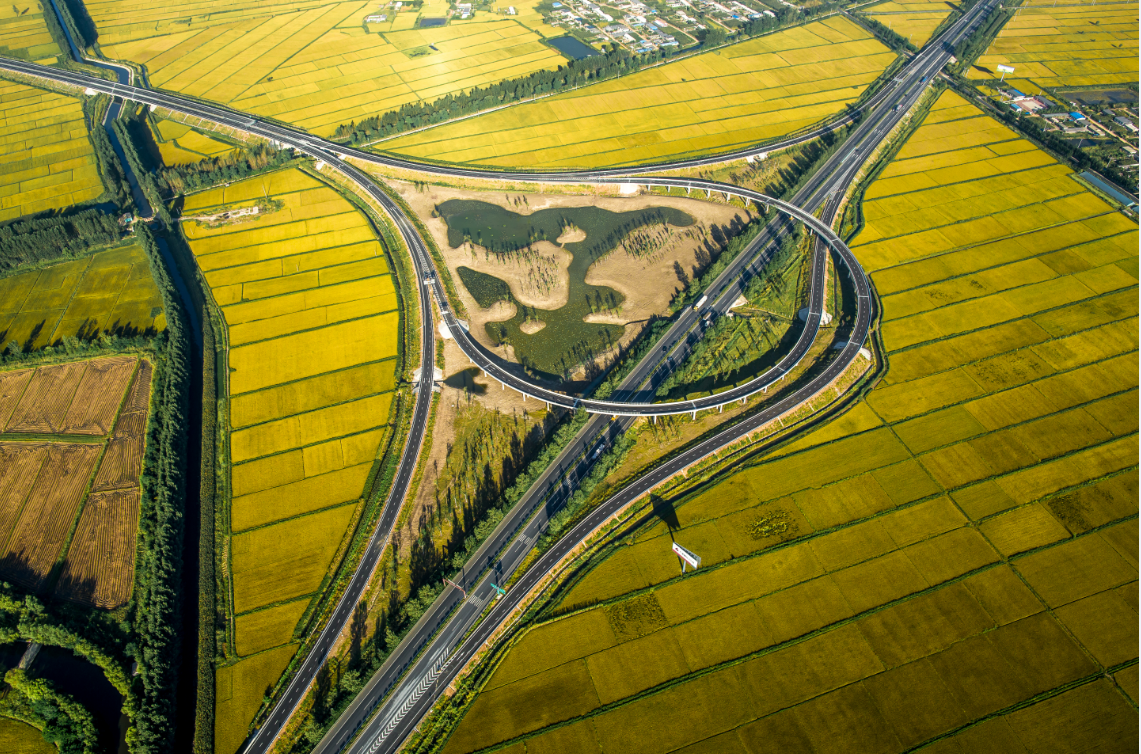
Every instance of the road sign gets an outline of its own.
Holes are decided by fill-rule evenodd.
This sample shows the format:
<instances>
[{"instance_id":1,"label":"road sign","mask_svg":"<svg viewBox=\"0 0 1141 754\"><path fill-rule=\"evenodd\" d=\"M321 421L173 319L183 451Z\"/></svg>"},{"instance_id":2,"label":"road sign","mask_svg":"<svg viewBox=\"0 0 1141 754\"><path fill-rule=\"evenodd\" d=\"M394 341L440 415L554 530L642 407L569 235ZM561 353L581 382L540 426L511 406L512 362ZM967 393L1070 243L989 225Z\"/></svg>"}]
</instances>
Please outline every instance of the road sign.
<instances>
[{"instance_id":1,"label":"road sign","mask_svg":"<svg viewBox=\"0 0 1141 754\"><path fill-rule=\"evenodd\" d=\"M683 573L685 571L687 563L696 569L700 566L701 558L687 549L675 542L672 546L673 551L683 560Z\"/></svg>"},{"instance_id":2,"label":"road sign","mask_svg":"<svg viewBox=\"0 0 1141 754\"><path fill-rule=\"evenodd\" d=\"M489 582L492 587L497 593L497 599L505 594L505 590L497 585L493 582Z\"/></svg>"},{"instance_id":3,"label":"road sign","mask_svg":"<svg viewBox=\"0 0 1141 754\"><path fill-rule=\"evenodd\" d=\"M1015 68L1010 66L1000 64L996 66L999 72L1008 73L1013 73L1015 70Z\"/></svg>"}]
</instances>

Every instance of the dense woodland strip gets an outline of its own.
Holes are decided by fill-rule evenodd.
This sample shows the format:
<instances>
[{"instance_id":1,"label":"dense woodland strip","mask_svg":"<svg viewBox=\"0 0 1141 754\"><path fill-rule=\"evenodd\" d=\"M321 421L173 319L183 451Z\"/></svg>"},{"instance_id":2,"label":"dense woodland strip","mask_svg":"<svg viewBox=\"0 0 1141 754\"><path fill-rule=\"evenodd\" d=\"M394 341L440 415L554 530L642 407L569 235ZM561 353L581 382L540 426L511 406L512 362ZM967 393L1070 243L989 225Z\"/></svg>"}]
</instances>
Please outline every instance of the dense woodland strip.
<instances>
[{"instance_id":1,"label":"dense woodland strip","mask_svg":"<svg viewBox=\"0 0 1141 754\"><path fill-rule=\"evenodd\" d=\"M209 187L222 182L235 182L262 173L280 169L293 160L292 151L278 150L265 143L257 143L247 148L233 151L217 157L204 159L197 162L163 168L158 175L162 187L173 196Z\"/></svg>"},{"instance_id":2,"label":"dense woodland strip","mask_svg":"<svg viewBox=\"0 0 1141 754\"><path fill-rule=\"evenodd\" d=\"M162 295L167 326L153 378L152 411L148 417L147 440L141 484L142 491L133 614L138 672L133 680L138 700L133 737L128 737L132 754L167 752L173 750L176 688L180 651L180 617L183 520L186 496L186 431L189 415L189 392L190 332L180 301L161 258L156 240L145 226L138 229L156 283Z\"/></svg>"},{"instance_id":3,"label":"dense woodland strip","mask_svg":"<svg viewBox=\"0 0 1141 754\"><path fill-rule=\"evenodd\" d=\"M0 273L10 271L22 266L68 258L76 258L91 252L93 248L113 243L120 239L122 231L118 222L114 217L94 208L88 208L72 213L14 222L0 227Z\"/></svg>"},{"instance_id":4,"label":"dense woodland strip","mask_svg":"<svg viewBox=\"0 0 1141 754\"><path fill-rule=\"evenodd\" d=\"M540 70L524 76L445 96L434 101L409 103L396 110L337 127L333 139L355 145L527 99L538 95L569 90L621 75L627 75L682 54L691 54L694 49L672 52L663 48L651 53L636 55L614 44L600 55L572 61L556 70ZM807 22L817 17L832 13L844 3L833 0L809 9L800 10L786 6L773 17L766 16L743 24L733 39L738 41ZM706 32L701 47L710 49L725 44L728 39L727 33L719 28L712 28Z\"/></svg>"}]
</instances>

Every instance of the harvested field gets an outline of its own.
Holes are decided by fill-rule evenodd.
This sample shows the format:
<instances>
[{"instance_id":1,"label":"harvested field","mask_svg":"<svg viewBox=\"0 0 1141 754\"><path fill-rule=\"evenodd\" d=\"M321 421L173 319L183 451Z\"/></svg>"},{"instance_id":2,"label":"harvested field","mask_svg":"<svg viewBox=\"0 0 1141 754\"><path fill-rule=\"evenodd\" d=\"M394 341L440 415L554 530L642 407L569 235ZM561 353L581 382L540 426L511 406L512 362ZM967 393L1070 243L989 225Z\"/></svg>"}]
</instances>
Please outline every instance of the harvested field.
<instances>
[{"instance_id":1,"label":"harvested field","mask_svg":"<svg viewBox=\"0 0 1141 754\"><path fill-rule=\"evenodd\" d=\"M968 77L974 79L998 79L997 64L1010 65L1016 70L1005 79L1027 94L1041 94L1041 87L1082 86L1125 84L1138 81L1138 4L1126 2L1086 5L1068 3L1058 7L1027 7L1020 10L1002 29L990 47L968 71Z\"/></svg>"},{"instance_id":2,"label":"harvested field","mask_svg":"<svg viewBox=\"0 0 1141 754\"><path fill-rule=\"evenodd\" d=\"M60 263L38 270L17 273L0 279L0 343L15 342L26 350L35 350L47 345L57 345L68 335L90 340L106 332L129 336L166 329L161 297L151 275L148 261L140 245L132 244L98 253L86 258Z\"/></svg>"},{"instance_id":3,"label":"harvested field","mask_svg":"<svg viewBox=\"0 0 1141 754\"><path fill-rule=\"evenodd\" d=\"M45 444L0 443L0 535L6 539L22 509L25 501L34 484L47 457L49 446Z\"/></svg>"},{"instance_id":4,"label":"harvested field","mask_svg":"<svg viewBox=\"0 0 1141 754\"><path fill-rule=\"evenodd\" d=\"M70 529L102 449L95 445L53 444L48 447L45 460L36 479L12 528L0 534L6 537L6 547L0 561L0 572L7 579L34 591L41 588L61 554L60 550Z\"/></svg>"},{"instance_id":5,"label":"harvested field","mask_svg":"<svg viewBox=\"0 0 1141 754\"><path fill-rule=\"evenodd\" d=\"M887 375L849 414L670 499L660 519L622 540L564 592L558 607L582 611L536 623L516 641L445 745L449 754L488 750L518 736L529 751L559 745L576 725L591 726L596 736L576 740L576 751L760 751L779 740L789 750L902 752L924 747L947 751L1136 749L1135 676L1120 688L1106 679L1137 659L1137 226L1096 199L1049 158L1003 163L1001 155L1039 153L948 92L866 193L864 229L851 244L881 295ZM1022 218L997 227L973 223L984 195ZM703 567L682 577L671 540L700 553ZM933 154L964 170L930 168ZM925 171L927 181L906 185L898 178ZM941 245L919 240L940 229Z\"/></svg>"},{"instance_id":6,"label":"harvested field","mask_svg":"<svg viewBox=\"0 0 1141 754\"><path fill-rule=\"evenodd\" d=\"M110 432L127 386L134 374L138 360L132 357L110 357L90 361L79 384L60 430L63 434L79 434L105 435Z\"/></svg>"},{"instance_id":7,"label":"harvested field","mask_svg":"<svg viewBox=\"0 0 1141 754\"><path fill-rule=\"evenodd\" d=\"M17 404L4 430L11 436L23 432L91 435L93 443L0 442L0 539L7 547L0 565L2 575L37 591L45 586L44 581L62 554L61 549L79 514L78 527L65 557L58 593L65 598L108 609L124 605L132 591L139 503L139 481L142 465L152 368L149 361L133 356L111 356L0 374L0 408Z\"/></svg>"},{"instance_id":8,"label":"harvested field","mask_svg":"<svg viewBox=\"0 0 1141 754\"><path fill-rule=\"evenodd\" d=\"M837 17L742 42L720 51L697 56L565 94L383 142L382 149L409 157L488 166L542 168L565 167L603 167L722 152L782 136L834 115L855 99L894 59L894 54L850 21Z\"/></svg>"},{"instance_id":9,"label":"harvested field","mask_svg":"<svg viewBox=\"0 0 1141 754\"><path fill-rule=\"evenodd\" d=\"M65 419L79 383L87 368L87 362L75 362L56 366L48 366L37 369L4 429L11 433L62 433Z\"/></svg>"},{"instance_id":10,"label":"harvested field","mask_svg":"<svg viewBox=\"0 0 1141 754\"><path fill-rule=\"evenodd\" d=\"M135 536L138 526L139 504L139 489L134 488L109 492L93 492L87 499L65 561L57 590L63 596L71 600L111 610L125 604L132 591L135 557Z\"/></svg>"},{"instance_id":11,"label":"harvested field","mask_svg":"<svg viewBox=\"0 0 1141 754\"><path fill-rule=\"evenodd\" d=\"M102 491L121 488L137 484L141 470L142 454L144 445L145 415L139 414L121 415L119 423L120 427L126 423L133 425L130 430L113 438L108 444L93 486L93 490Z\"/></svg>"},{"instance_id":12,"label":"harvested field","mask_svg":"<svg viewBox=\"0 0 1141 754\"><path fill-rule=\"evenodd\" d=\"M427 100L546 68L554 69L566 59L540 41L541 35L519 23L481 12L477 20L427 29L413 29L419 11L406 4L403 10L388 9L389 23L365 25L364 19L376 10L366 3L305 0L288 2L208 2L191 6L157 7L133 0L93 0L86 5L99 31L100 44L108 56L145 65L153 86L232 105L238 109L279 119L326 136L339 124L396 109L406 103Z\"/></svg>"},{"instance_id":13,"label":"harvested field","mask_svg":"<svg viewBox=\"0 0 1141 754\"><path fill-rule=\"evenodd\" d=\"M27 386L34 371L33 368L0 373L0 431L6 426L23 393Z\"/></svg>"},{"instance_id":14,"label":"harvested field","mask_svg":"<svg viewBox=\"0 0 1141 754\"><path fill-rule=\"evenodd\" d=\"M84 203L100 196L104 191L80 102L77 98L6 81L0 81L0 160L0 223L23 216ZM3 49L6 25L3 10L0 14L0 53Z\"/></svg>"},{"instance_id":15,"label":"harvested field","mask_svg":"<svg viewBox=\"0 0 1141 754\"><path fill-rule=\"evenodd\" d=\"M29 381L24 373L32 374L32 369L11 373L9 381L13 388L22 383L26 385L7 422L0 429L8 433L32 433L105 435L109 433L138 362L135 357L106 357L37 368Z\"/></svg>"}]
</instances>

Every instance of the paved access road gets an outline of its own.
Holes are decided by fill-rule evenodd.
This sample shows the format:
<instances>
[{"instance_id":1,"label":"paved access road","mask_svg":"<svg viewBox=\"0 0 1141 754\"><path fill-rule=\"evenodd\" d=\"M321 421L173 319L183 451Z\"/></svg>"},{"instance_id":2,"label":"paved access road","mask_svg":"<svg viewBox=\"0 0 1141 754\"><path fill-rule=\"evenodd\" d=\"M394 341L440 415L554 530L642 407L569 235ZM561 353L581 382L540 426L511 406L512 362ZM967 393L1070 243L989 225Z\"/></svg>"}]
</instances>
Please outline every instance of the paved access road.
<instances>
[{"instance_id":1,"label":"paved access road","mask_svg":"<svg viewBox=\"0 0 1141 754\"><path fill-rule=\"evenodd\" d=\"M458 577L462 586L476 585L463 604L472 606L455 611L454 589L442 596L399 646L346 715L362 722L393 685L396 689L353 748L368 752L394 751L460 667L515 608L531 585L607 517L669 476L807 399L846 367L859 351L859 343L853 339L823 375L777 404L692 449L644 477L594 511L530 569L465 642L459 642L490 596L492 576L506 581L602 449L627 423L594 418L513 510ZM580 172L508 174L415 163L348 149L276 123L181 97L2 57L0 68L177 111L267 138L324 160L357 181L390 212L410 248L422 282L430 279L431 262L413 225L370 179L343 159L344 155L396 167L466 177L566 183L599 182L669 168L701 166L758 153L760 149L660 166ZM802 207L841 192L870 151L919 96L927 80L945 64L949 49L993 8L996 0L983 0L907 65L907 69L863 108L864 121L844 146L793 200ZM341 601L283 696L259 731L247 742L245 752L267 751L323 664L333 638L342 631L383 548L412 473L423 433L431 371L425 368L409 438L393 488L364 557ZM682 335L691 336L697 317L681 317L664 337L671 353L654 352L640 363L620 389L627 392L641 385L684 347ZM736 295L727 285L731 276L763 262L763 244L757 241L709 288L712 308L724 313ZM424 323L422 364L434 363L427 346L432 340L431 310L423 284L420 299ZM325 750L337 750L354 725L346 724L332 730ZM813 279L822 278L824 245L816 243ZM826 128L762 149L771 150L807 140L831 128ZM823 286L814 285L810 310L819 312ZM760 239L777 240L786 230L772 226ZM414 659L437 632L427 651L413 664ZM732 186L717 186L717 190L740 192ZM543 501L547 504L532 518L532 511Z\"/></svg>"}]
</instances>

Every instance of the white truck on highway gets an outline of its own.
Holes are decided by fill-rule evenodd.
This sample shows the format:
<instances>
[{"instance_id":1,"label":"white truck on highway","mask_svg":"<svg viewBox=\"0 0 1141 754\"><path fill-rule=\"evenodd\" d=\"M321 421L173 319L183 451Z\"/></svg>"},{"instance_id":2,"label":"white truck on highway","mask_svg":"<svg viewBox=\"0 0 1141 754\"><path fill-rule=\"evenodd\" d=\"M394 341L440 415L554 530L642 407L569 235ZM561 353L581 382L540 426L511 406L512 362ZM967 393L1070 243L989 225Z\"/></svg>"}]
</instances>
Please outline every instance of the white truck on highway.
<instances>
[{"instance_id":1,"label":"white truck on highway","mask_svg":"<svg viewBox=\"0 0 1141 754\"><path fill-rule=\"evenodd\" d=\"M703 295L693 306L693 311L698 311L706 302L708 298L708 295Z\"/></svg>"}]
</instances>

